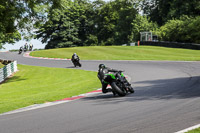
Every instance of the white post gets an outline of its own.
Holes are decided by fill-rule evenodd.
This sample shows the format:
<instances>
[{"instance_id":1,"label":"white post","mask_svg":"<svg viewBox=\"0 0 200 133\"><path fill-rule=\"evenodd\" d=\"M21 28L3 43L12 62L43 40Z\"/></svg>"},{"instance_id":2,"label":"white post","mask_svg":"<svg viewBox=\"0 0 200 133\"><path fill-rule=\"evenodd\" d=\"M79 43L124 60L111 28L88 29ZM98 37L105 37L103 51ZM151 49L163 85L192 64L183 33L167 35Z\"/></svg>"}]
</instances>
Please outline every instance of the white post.
<instances>
[{"instance_id":1,"label":"white post","mask_svg":"<svg viewBox=\"0 0 200 133\"><path fill-rule=\"evenodd\" d=\"M3 68L1 68L0 71L0 84L3 80L4 81Z\"/></svg>"},{"instance_id":2,"label":"white post","mask_svg":"<svg viewBox=\"0 0 200 133\"><path fill-rule=\"evenodd\" d=\"M17 70L17 61L14 61L14 72L18 71Z\"/></svg>"}]
</instances>

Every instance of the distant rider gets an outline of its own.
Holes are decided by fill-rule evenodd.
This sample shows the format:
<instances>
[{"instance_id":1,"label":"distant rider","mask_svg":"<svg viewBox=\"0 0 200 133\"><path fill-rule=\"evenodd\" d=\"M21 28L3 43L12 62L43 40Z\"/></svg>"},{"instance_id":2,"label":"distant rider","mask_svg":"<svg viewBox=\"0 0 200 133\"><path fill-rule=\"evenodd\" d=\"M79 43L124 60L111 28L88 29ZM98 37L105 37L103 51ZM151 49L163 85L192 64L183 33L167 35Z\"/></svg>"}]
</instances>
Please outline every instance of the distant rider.
<instances>
[{"instance_id":1,"label":"distant rider","mask_svg":"<svg viewBox=\"0 0 200 133\"><path fill-rule=\"evenodd\" d=\"M72 55L72 59L70 59L74 62L76 60L80 61L79 60L79 56L75 53Z\"/></svg>"},{"instance_id":2,"label":"distant rider","mask_svg":"<svg viewBox=\"0 0 200 133\"><path fill-rule=\"evenodd\" d=\"M19 49L19 54L21 54L23 50L23 46L22 45Z\"/></svg>"},{"instance_id":3,"label":"distant rider","mask_svg":"<svg viewBox=\"0 0 200 133\"><path fill-rule=\"evenodd\" d=\"M110 75L108 75L110 71L111 72L118 71L116 69L112 69L108 67L107 68L104 64L100 64L99 66L98 75L97 75L102 84L102 92L105 93L109 92L113 92L113 93L115 96L115 92L113 91L111 90L113 89L107 89L108 83L105 81L108 81L112 79Z\"/></svg>"},{"instance_id":4,"label":"distant rider","mask_svg":"<svg viewBox=\"0 0 200 133\"><path fill-rule=\"evenodd\" d=\"M29 45L29 49L31 52L33 48L33 44L31 42Z\"/></svg>"},{"instance_id":5,"label":"distant rider","mask_svg":"<svg viewBox=\"0 0 200 133\"><path fill-rule=\"evenodd\" d=\"M28 45L29 44L25 43L24 47L24 51L25 53L28 49Z\"/></svg>"}]
</instances>

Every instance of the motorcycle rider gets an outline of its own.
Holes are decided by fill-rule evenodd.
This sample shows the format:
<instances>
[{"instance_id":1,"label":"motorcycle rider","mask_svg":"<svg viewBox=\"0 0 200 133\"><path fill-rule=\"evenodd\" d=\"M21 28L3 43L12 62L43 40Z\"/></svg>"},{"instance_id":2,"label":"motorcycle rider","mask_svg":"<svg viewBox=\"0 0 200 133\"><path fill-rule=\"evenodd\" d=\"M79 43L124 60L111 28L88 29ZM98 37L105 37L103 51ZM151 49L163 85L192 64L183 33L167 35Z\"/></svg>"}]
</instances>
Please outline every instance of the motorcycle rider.
<instances>
[{"instance_id":1,"label":"motorcycle rider","mask_svg":"<svg viewBox=\"0 0 200 133\"><path fill-rule=\"evenodd\" d=\"M117 71L117 70L109 68L110 67L107 67L103 64L99 64L99 66L98 75L97 75L102 84L102 92L105 93L109 92L113 92L114 96L115 95L117 94L109 88L107 90L108 83L105 81L108 81L112 79L110 75L107 74L110 72L112 72Z\"/></svg>"},{"instance_id":2,"label":"motorcycle rider","mask_svg":"<svg viewBox=\"0 0 200 133\"><path fill-rule=\"evenodd\" d=\"M31 52L33 48L33 44L31 42L29 45L29 49Z\"/></svg>"},{"instance_id":3,"label":"motorcycle rider","mask_svg":"<svg viewBox=\"0 0 200 133\"><path fill-rule=\"evenodd\" d=\"M19 49L19 54L21 54L23 50L23 46L22 45Z\"/></svg>"},{"instance_id":4,"label":"motorcycle rider","mask_svg":"<svg viewBox=\"0 0 200 133\"><path fill-rule=\"evenodd\" d=\"M72 59L71 59L74 63L74 60L79 60L79 56L75 53L72 55Z\"/></svg>"},{"instance_id":5,"label":"motorcycle rider","mask_svg":"<svg viewBox=\"0 0 200 133\"><path fill-rule=\"evenodd\" d=\"M24 45L24 51L25 53L28 49L28 44L26 42Z\"/></svg>"},{"instance_id":6,"label":"motorcycle rider","mask_svg":"<svg viewBox=\"0 0 200 133\"><path fill-rule=\"evenodd\" d=\"M81 67L81 63L78 61L80 61L79 57L75 52L72 56L71 60L75 67L77 66Z\"/></svg>"}]
</instances>

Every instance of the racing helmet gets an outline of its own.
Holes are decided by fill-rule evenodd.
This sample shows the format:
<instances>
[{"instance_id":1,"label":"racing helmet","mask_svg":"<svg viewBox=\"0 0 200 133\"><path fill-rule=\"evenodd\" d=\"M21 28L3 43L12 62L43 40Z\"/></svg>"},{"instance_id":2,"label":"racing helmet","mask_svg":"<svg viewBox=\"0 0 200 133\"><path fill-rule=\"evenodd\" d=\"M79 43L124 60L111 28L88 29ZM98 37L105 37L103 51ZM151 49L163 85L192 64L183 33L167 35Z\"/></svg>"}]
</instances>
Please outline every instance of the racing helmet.
<instances>
[{"instance_id":1,"label":"racing helmet","mask_svg":"<svg viewBox=\"0 0 200 133\"><path fill-rule=\"evenodd\" d=\"M99 64L99 69L104 68L105 68L105 65L103 64Z\"/></svg>"}]
</instances>

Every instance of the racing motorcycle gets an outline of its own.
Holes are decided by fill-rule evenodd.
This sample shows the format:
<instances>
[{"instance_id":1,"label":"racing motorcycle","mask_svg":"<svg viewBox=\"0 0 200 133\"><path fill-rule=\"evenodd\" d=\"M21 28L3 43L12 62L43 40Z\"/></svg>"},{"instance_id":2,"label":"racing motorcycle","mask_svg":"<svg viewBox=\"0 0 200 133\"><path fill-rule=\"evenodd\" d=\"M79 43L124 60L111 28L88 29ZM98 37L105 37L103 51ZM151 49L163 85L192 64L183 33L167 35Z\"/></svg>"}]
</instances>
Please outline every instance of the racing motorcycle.
<instances>
[{"instance_id":1,"label":"racing motorcycle","mask_svg":"<svg viewBox=\"0 0 200 133\"><path fill-rule=\"evenodd\" d=\"M20 47L18 54L21 54L23 50L24 49Z\"/></svg>"},{"instance_id":2,"label":"racing motorcycle","mask_svg":"<svg viewBox=\"0 0 200 133\"><path fill-rule=\"evenodd\" d=\"M110 78L104 81L107 82L109 85L110 83L110 85L115 93L116 93L120 96L125 96L128 92L133 93L134 93L134 90L131 85L127 80L121 70L117 71L119 70L116 70L111 73L105 75L110 75L111 78Z\"/></svg>"},{"instance_id":3,"label":"racing motorcycle","mask_svg":"<svg viewBox=\"0 0 200 133\"><path fill-rule=\"evenodd\" d=\"M82 66L79 60L79 58L75 58L77 59L72 59L72 63L73 63L75 67L77 66L81 67Z\"/></svg>"}]
</instances>

